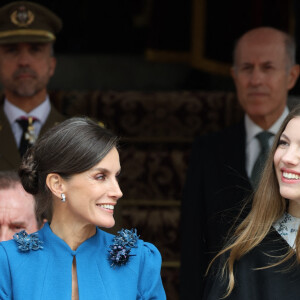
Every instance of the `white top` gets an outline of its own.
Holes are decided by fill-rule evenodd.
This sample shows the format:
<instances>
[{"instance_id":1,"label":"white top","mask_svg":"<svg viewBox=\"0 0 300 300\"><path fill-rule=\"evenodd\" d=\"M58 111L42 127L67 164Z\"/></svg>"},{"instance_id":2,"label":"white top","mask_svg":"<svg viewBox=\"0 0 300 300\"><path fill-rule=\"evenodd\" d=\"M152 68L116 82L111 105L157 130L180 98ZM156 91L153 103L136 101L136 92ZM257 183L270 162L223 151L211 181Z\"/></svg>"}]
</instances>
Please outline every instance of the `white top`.
<instances>
[{"instance_id":1,"label":"white top","mask_svg":"<svg viewBox=\"0 0 300 300\"><path fill-rule=\"evenodd\" d=\"M285 212L282 217L273 224L273 226L276 230L287 242L290 246L290 247L295 248L295 241L297 233L300 223L300 218L297 218L293 216L286 212Z\"/></svg>"},{"instance_id":2,"label":"white top","mask_svg":"<svg viewBox=\"0 0 300 300\"><path fill-rule=\"evenodd\" d=\"M256 135L264 130L252 121L246 113L245 118L246 141L246 169L248 177L250 178L253 166L260 152L260 147L258 139L255 137ZM275 136L277 132L278 132L283 121L288 114L288 108L286 107L284 111L280 117L268 130L270 132L274 134ZM274 138L274 136L269 139L270 146L272 145Z\"/></svg>"},{"instance_id":3,"label":"white top","mask_svg":"<svg viewBox=\"0 0 300 300\"><path fill-rule=\"evenodd\" d=\"M16 106L10 102L6 99L5 99L3 108L6 115L11 126L12 131L18 148L20 143L22 133L22 129L16 120L23 116L26 117L34 117L38 120L34 124L34 128L35 136L38 136L42 127L46 121L51 109L50 101L48 95L47 95L46 99L38 106L31 111L32 112L27 113Z\"/></svg>"}]
</instances>

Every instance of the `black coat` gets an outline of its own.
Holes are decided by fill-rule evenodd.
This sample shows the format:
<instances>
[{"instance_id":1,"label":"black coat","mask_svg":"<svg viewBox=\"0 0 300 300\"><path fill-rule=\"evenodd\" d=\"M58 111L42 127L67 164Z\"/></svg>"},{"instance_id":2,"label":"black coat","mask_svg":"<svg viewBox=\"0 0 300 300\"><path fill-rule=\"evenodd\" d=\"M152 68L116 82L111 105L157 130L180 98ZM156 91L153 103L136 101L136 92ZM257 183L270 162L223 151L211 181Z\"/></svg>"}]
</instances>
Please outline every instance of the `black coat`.
<instances>
[{"instance_id":1,"label":"black coat","mask_svg":"<svg viewBox=\"0 0 300 300\"><path fill-rule=\"evenodd\" d=\"M233 224L242 206L243 200L247 198L252 192L252 188L247 175L245 165L245 131L244 122L242 122L221 132L200 137L196 139L193 146L187 175L182 204L182 211L181 236L182 240L181 259L181 276L180 280L181 288L181 299L187 300L192 299L201 299L204 283L202 279L207 268L209 262L222 247L228 231Z\"/></svg>"},{"instance_id":2,"label":"black coat","mask_svg":"<svg viewBox=\"0 0 300 300\"><path fill-rule=\"evenodd\" d=\"M293 264L295 261L295 255L287 262L274 267L261 270L254 270L257 268L264 267L279 261L279 256L286 254L289 248L288 244L281 237L275 230L272 230L260 244L243 257L236 263L234 268L236 284L231 295L224 300L293 300L300 299L300 268L298 264ZM211 271L206 285L203 300L216 300L224 296L227 284L227 281L222 281L218 272L221 266L219 265L224 258L216 262L215 267Z\"/></svg>"}]
</instances>

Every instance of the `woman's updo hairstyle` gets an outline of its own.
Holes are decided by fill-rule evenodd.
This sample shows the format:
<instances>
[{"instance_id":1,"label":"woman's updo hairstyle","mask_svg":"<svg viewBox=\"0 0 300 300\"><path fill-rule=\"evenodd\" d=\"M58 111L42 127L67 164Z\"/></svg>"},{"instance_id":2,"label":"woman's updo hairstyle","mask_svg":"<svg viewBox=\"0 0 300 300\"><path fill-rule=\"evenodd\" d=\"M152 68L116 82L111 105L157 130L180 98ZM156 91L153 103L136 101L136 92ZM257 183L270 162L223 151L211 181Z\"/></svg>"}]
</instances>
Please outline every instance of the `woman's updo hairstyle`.
<instances>
[{"instance_id":1,"label":"woman's updo hairstyle","mask_svg":"<svg viewBox=\"0 0 300 300\"><path fill-rule=\"evenodd\" d=\"M46 178L49 173L56 173L65 179L69 178L73 175L87 171L101 161L108 153L112 148L117 147L118 138L108 130L100 126L95 122L87 118L83 118L73 117L55 126L45 133L24 155L19 171L19 175L24 189L29 193L35 195L36 200L37 214L46 218L51 222L52 210L52 195L46 184Z\"/></svg>"}]
</instances>

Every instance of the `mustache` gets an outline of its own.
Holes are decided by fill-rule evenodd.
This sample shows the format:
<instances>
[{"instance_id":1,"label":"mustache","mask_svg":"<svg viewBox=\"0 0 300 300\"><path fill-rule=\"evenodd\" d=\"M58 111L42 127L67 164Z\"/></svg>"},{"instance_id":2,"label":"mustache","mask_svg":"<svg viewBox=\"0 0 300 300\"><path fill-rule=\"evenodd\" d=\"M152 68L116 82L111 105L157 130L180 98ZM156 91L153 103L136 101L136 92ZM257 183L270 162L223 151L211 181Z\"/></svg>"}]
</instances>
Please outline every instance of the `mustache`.
<instances>
[{"instance_id":1,"label":"mustache","mask_svg":"<svg viewBox=\"0 0 300 300\"><path fill-rule=\"evenodd\" d=\"M37 75L35 71L28 67L22 67L18 69L13 73L13 78L15 79L20 76L24 74L28 74L34 77L38 76Z\"/></svg>"}]
</instances>

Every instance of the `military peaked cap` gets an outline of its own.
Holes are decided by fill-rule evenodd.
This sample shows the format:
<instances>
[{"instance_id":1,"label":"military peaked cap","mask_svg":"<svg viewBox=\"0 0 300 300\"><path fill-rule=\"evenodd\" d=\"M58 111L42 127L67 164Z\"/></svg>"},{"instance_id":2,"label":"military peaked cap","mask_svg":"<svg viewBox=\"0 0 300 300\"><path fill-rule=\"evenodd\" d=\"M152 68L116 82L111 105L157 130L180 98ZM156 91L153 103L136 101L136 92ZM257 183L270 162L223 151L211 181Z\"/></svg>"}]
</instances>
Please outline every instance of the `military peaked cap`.
<instances>
[{"instance_id":1,"label":"military peaked cap","mask_svg":"<svg viewBox=\"0 0 300 300\"><path fill-rule=\"evenodd\" d=\"M6 44L28 42L39 42L43 43L56 41L56 34L62 29L62 22L59 17L47 8L36 3L24 1L17 1L8 4L0 8L0 44Z\"/></svg>"}]
</instances>

